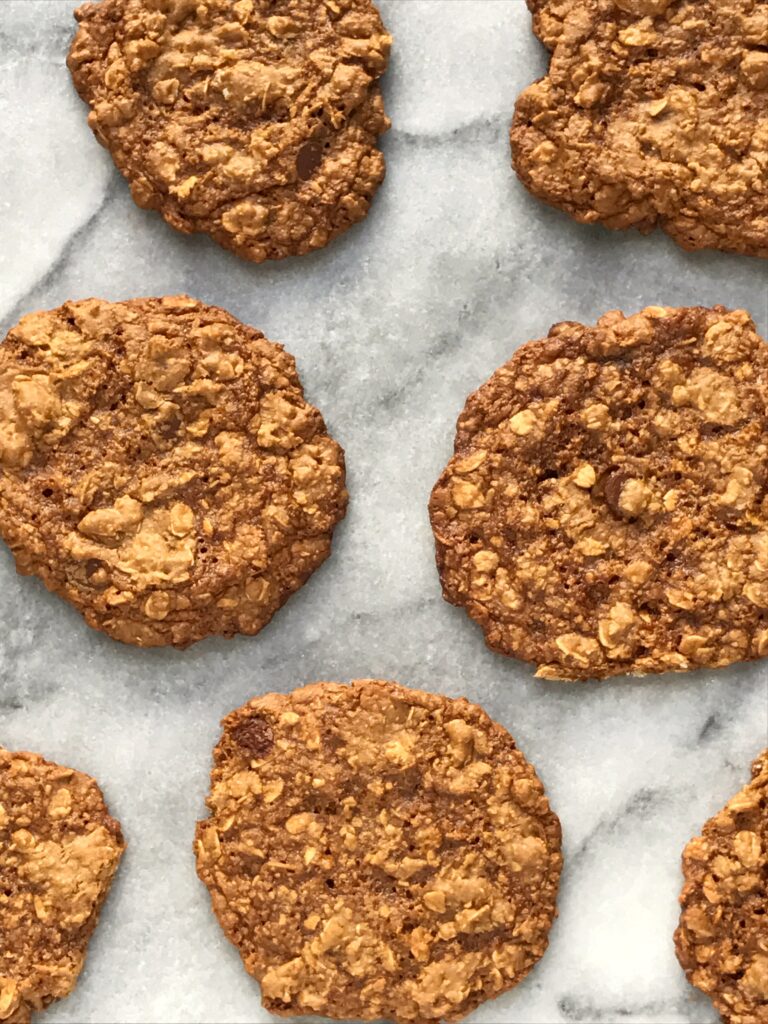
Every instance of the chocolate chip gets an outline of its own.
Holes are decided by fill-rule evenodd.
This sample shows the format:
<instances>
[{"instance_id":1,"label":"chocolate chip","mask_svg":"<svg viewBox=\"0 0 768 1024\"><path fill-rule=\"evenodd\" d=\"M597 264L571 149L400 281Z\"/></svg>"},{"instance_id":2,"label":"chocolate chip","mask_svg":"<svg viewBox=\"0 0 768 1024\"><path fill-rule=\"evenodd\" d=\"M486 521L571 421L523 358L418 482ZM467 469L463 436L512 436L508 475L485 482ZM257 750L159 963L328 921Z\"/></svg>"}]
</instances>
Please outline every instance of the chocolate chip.
<instances>
[{"instance_id":1,"label":"chocolate chip","mask_svg":"<svg viewBox=\"0 0 768 1024\"><path fill-rule=\"evenodd\" d=\"M311 141L304 144L298 152L296 160L296 168L299 179L306 180L310 178L322 161L323 151L322 145L316 141Z\"/></svg>"},{"instance_id":2,"label":"chocolate chip","mask_svg":"<svg viewBox=\"0 0 768 1024\"><path fill-rule=\"evenodd\" d=\"M157 429L159 434L163 437L170 437L178 433L182 423L181 413L172 409L157 419Z\"/></svg>"},{"instance_id":3,"label":"chocolate chip","mask_svg":"<svg viewBox=\"0 0 768 1024\"><path fill-rule=\"evenodd\" d=\"M94 589L102 589L107 586L109 580L105 568L105 563L97 559L90 559L86 561L84 568L87 584Z\"/></svg>"},{"instance_id":4,"label":"chocolate chip","mask_svg":"<svg viewBox=\"0 0 768 1024\"><path fill-rule=\"evenodd\" d=\"M629 476L625 470L617 469L612 472L606 477L603 487L606 502L613 512L619 516L624 516L619 504L622 491L625 483Z\"/></svg>"},{"instance_id":5,"label":"chocolate chip","mask_svg":"<svg viewBox=\"0 0 768 1024\"><path fill-rule=\"evenodd\" d=\"M273 745L273 731L267 720L261 716L254 716L241 724L234 729L232 734L237 744L246 750L253 757L259 759L264 758L269 752Z\"/></svg>"}]
</instances>

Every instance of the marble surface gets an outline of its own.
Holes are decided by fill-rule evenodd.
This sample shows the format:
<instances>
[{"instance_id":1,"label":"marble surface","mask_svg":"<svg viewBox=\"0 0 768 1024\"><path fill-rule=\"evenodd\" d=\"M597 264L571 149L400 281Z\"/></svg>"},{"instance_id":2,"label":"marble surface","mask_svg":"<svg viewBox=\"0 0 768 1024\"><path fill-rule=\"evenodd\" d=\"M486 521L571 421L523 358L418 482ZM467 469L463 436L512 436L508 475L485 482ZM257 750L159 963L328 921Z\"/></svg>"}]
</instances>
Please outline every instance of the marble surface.
<instances>
[{"instance_id":1,"label":"marble surface","mask_svg":"<svg viewBox=\"0 0 768 1024\"><path fill-rule=\"evenodd\" d=\"M150 1023L266 1021L257 988L220 932L194 870L190 839L203 802L219 718L254 694L320 679L383 677L476 700L507 726L536 765L562 820L566 853L559 916L546 958L519 988L475 1013L475 1024L713 1024L715 1012L685 981L673 954L682 845L743 781L768 732L768 675L765 665L581 687L535 681L528 666L491 654L464 613L441 602L426 511L429 490L450 453L453 425L466 396L522 343L562 319L593 320L610 307L633 311L647 304L721 303L750 308L764 334L768 328L767 264L720 254L685 255L660 234L645 238L580 227L528 197L509 171L507 132L514 96L545 67L523 0L381 0L383 14L397 41L384 91L394 126L385 143L389 174L369 219L322 253L274 265L248 266L203 238L184 238L133 205L123 181L91 135L63 64L73 25L70 0L2 0L0 14L0 327L5 331L22 313L87 295L115 298L184 291L226 308L288 346L297 358L308 392L347 451L351 505L330 560L258 638L203 642L185 652L130 650L88 629L76 613L33 580L16 578L9 552L0 548L0 743L31 749L96 775L130 844L76 993L47 1012L48 1022Z\"/></svg>"}]
</instances>

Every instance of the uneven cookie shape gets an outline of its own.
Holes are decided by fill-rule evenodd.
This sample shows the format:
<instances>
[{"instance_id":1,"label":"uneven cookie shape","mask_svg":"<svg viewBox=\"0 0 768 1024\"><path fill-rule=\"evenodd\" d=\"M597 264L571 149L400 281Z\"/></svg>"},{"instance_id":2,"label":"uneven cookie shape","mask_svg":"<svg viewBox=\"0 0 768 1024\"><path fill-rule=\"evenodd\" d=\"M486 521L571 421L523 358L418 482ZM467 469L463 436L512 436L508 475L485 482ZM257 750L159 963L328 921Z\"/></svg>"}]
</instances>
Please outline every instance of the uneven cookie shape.
<instances>
[{"instance_id":1,"label":"uneven cookie shape","mask_svg":"<svg viewBox=\"0 0 768 1024\"><path fill-rule=\"evenodd\" d=\"M701 835L688 843L683 854L684 887L680 899L682 910L679 927L675 934L677 955L689 981L709 996L726 1024L764 1024L768 1019L768 753L767 749L752 765L752 781L731 800L722 811L705 824Z\"/></svg>"},{"instance_id":2,"label":"uneven cookie shape","mask_svg":"<svg viewBox=\"0 0 768 1024\"><path fill-rule=\"evenodd\" d=\"M89 299L23 318L0 348L0 533L13 550L19 573L39 575L47 587L74 603L89 624L128 644L184 646L209 635L256 634L329 555L333 528L346 512L343 450L328 435L320 412L305 401L293 359L283 349L221 310L178 295L113 303Z\"/></svg>"},{"instance_id":3,"label":"uneven cookie shape","mask_svg":"<svg viewBox=\"0 0 768 1024\"><path fill-rule=\"evenodd\" d=\"M561 868L560 827L535 773L507 733L477 706L379 681L365 680L350 684L317 683L285 695L273 694L255 699L223 720L223 736L215 751L208 819L197 824L197 872L210 891L213 908L228 938L238 947L247 970L259 980L267 1010L286 1015L316 1013L333 1018L417 1022L459 1019L480 1004L517 984L546 950Z\"/></svg>"},{"instance_id":4,"label":"uneven cookie shape","mask_svg":"<svg viewBox=\"0 0 768 1024\"><path fill-rule=\"evenodd\" d=\"M634 316L609 312L593 328L570 322L555 325L546 339L526 344L469 399L459 420L453 457L432 492L430 511L444 598L469 610L494 650L537 663L539 677L575 680L723 665L768 654L768 500L766 496L768 441L768 350L747 313L714 309L651 307Z\"/></svg>"},{"instance_id":5,"label":"uneven cookie shape","mask_svg":"<svg viewBox=\"0 0 768 1024\"><path fill-rule=\"evenodd\" d=\"M586 223L600 222L610 228L635 227L646 233L658 225L687 250L713 248L768 258L768 194L764 187L768 157L768 10L763 0L528 0L536 34L552 52L548 75L524 91L518 100L511 132L514 165L523 183L533 194Z\"/></svg>"},{"instance_id":6,"label":"uneven cookie shape","mask_svg":"<svg viewBox=\"0 0 768 1024\"><path fill-rule=\"evenodd\" d=\"M32 1013L71 993L84 964L87 946L125 846L119 823L109 815L100 789L92 777L44 760L34 753L12 753L0 747L0 1020L9 1024L28 1024Z\"/></svg>"},{"instance_id":7,"label":"uneven cookie shape","mask_svg":"<svg viewBox=\"0 0 768 1024\"><path fill-rule=\"evenodd\" d=\"M159 210L170 225L184 232L202 231L246 259L256 261L309 252L322 246L365 216L386 169L377 139L389 127L377 82L387 66L391 41L371 0L225 0L103 0L77 9L79 25L67 62L79 95L90 105L89 124L129 182L134 199L142 207Z\"/></svg>"}]
</instances>

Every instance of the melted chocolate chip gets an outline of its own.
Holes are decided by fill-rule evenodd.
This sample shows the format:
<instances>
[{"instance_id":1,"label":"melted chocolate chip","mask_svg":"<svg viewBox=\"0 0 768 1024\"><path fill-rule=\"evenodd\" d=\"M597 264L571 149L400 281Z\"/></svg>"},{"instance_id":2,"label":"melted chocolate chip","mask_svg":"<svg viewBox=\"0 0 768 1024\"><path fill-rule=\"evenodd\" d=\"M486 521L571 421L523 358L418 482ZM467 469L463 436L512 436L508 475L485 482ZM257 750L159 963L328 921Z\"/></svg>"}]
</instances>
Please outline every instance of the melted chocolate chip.
<instances>
[{"instance_id":1,"label":"melted chocolate chip","mask_svg":"<svg viewBox=\"0 0 768 1024\"><path fill-rule=\"evenodd\" d=\"M84 569L87 585L95 589L103 589L108 585L109 581L105 569L105 563L97 559L88 559L85 564Z\"/></svg>"},{"instance_id":2,"label":"melted chocolate chip","mask_svg":"<svg viewBox=\"0 0 768 1024\"><path fill-rule=\"evenodd\" d=\"M316 141L310 141L305 144L299 149L296 160L296 168L299 179L304 180L309 179L322 162L323 150L322 145Z\"/></svg>"},{"instance_id":3,"label":"melted chocolate chip","mask_svg":"<svg viewBox=\"0 0 768 1024\"><path fill-rule=\"evenodd\" d=\"M273 745L273 731L268 721L263 716L254 716L241 724L234 730L232 734L237 744L245 750L253 757L259 759L264 758L269 752Z\"/></svg>"},{"instance_id":4,"label":"melted chocolate chip","mask_svg":"<svg viewBox=\"0 0 768 1024\"><path fill-rule=\"evenodd\" d=\"M618 516L624 515L620 507L619 502L624 485L629 476L625 470L617 469L610 473L606 478L604 484L604 493L606 502L613 512Z\"/></svg>"}]
</instances>

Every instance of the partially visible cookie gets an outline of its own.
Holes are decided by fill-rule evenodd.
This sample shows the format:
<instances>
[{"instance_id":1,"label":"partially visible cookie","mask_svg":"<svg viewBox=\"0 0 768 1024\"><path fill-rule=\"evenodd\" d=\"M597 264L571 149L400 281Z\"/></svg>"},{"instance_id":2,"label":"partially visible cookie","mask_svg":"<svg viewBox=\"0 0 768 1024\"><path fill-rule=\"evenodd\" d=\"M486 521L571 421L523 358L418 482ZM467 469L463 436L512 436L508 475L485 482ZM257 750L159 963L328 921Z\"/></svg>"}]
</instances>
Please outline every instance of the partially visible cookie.
<instances>
[{"instance_id":1,"label":"partially visible cookie","mask_svg":"<svg viewBox=\"0 0 768 1024\"><path fill-rule=\"evenodd\" d=\"M726 1024L765 1024L768 1020L768 753L767 749L753 764L751 781L714 817L705 824L701 835L688 843L683 854L684 887L680 899L682 910L679 927L675 934L677 955L689 981L709 996Z\"/></svg>"},{"instance_id":2,"label":"partially visible cookie","mask_svg":"<svg viewBox=\"0 0 768 1024\"><path fill-rule=\"evenodd\" d=\"M110 816L96 781L83 773L48 762L34 753L12 753L0 747L0 1020L9 1024L28 1024L32 1013L71 993L84 964L87 946L125 846L119 823Z\"/></svg>"},{"instance_id":3,"label":"partially visible cookie","mask_svg":"<svg viewBox=\"0 0 768 1024\"><path fill-rule=\"evenodd\" d=\"M511 132L514 165L521 180L532 193L582 222L649 231L658 225L686 249L713 248L768 258L768 194L764 187L768 149L768 17L763 0L528 0L535 32L552 53L548 75L525 90L518 100Z\"/></svg>"},{"instance_id":4,"label":"partially visible cookie","mask_svg":"<svg viewBox=\"0 0 768 1024\"><path fill-rule=\"evenodd\" d=\"M127 644L185 646L208 635L256 634L329 555L333 529L346 511L343 450L328 434L320 412L306 402L292 356L222 310L183 296L117 301L84 300L24 317L0 347L0 534L13 549L19 573L34 574L77 607L90 625Z\"/></svg>"},{"instance_id":5,"label":"partially visible cookie","mask_svg":"<svg viewBox=\"0 0 768 1024\"><path fill-rule=\"evenodd\" d=\"M650 307L634 317L611 311L593 327L567 321L553 327L546 339L525 344L468 400L458 422L454 455L431 493L430 512L444 597L467 611L482 627L493 650L537 663L539 677L579 680L720 666L768 655L768 348L747 313L723 309Z\"/></svg>"},{"instance_id":6,"label":"partially visible cookie","mask_svg":"<svg viewBox=\"0 0 768 1024\"><path fill-rule=\"evenodd\" d=\"M89 124L128 181L137 204L159 211L171 226L185 232L202 231L246 259L257 261L308 252L323 246L365 216L386 169L377 139L388 127L378 83L387 65L391 41L371 0L213 0L203 4L178 0L105 0L80 7L75 14L80 25L67 60L77 91L90 107Z\"/></svg>"},{"instance_id":7,"label":"partially visible cookie","mask_svg":"<svg viewBox=\"0 0 768 1024\"><path fill-rule=\"evenodd\" d=\"M197 824L197 872L210 891L214 912L248 969L261 983L264 1004L270 1012L287 1015L318 1014L338 1019L387 1020L418 1023L458 1020L478 1005L517 984L544 953L553 919L561 865L560 827L536 775L507 732L474 705L380 681L364 680L350 684L318 683L290 693L261 696L228 716L214 756L208 819Z\"/></svg>"}]
</instances>

